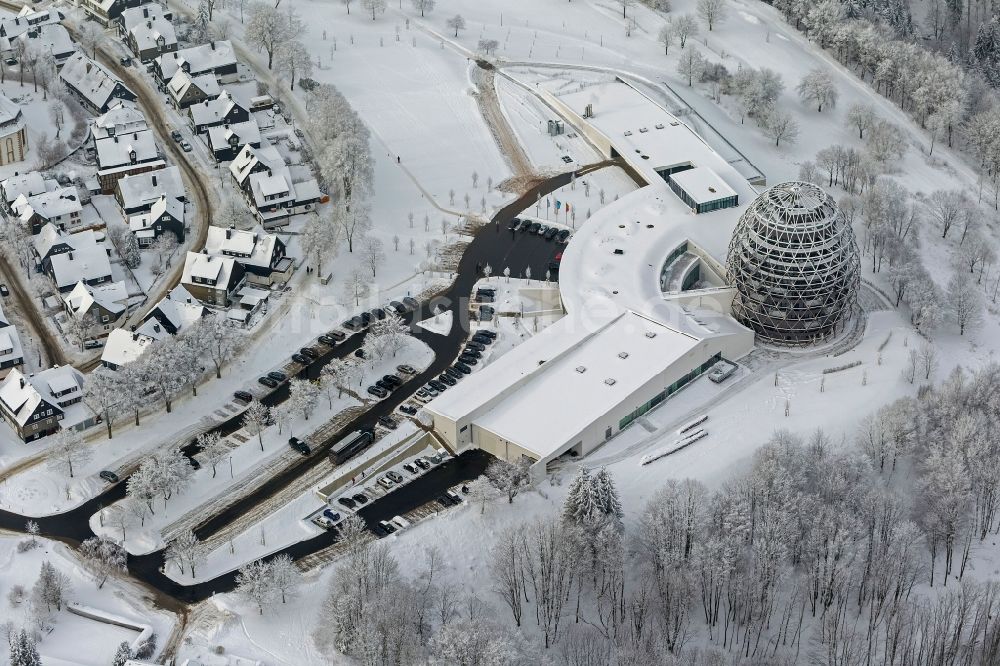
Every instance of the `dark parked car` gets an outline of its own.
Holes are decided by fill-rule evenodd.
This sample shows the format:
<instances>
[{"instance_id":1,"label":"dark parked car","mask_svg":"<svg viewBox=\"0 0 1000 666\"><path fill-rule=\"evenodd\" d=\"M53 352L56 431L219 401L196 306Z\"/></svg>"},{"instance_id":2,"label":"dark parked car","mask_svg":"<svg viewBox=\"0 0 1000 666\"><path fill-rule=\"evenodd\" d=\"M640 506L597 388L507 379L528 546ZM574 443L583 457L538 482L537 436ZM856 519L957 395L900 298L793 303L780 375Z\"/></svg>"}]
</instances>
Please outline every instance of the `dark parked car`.
<instances>
[{"instance_id":1,"label":"dark parked car","mask_svg":"<svg viewBox=\"0 0 1000 666\"><path fill-rule=\"evenodd\" d=\"M497 333L489 329L480 329L476 331L476 335L484 335L491 338L495 340L497 337Z\"/></svg>"},{"instance_id":2,"label":"dark parked car","mask_svg":"<svg viewBox=\"0 0 1000 666\"><path fill-rule=\"evenodd\" d=\"M559 242L564 242L569 238L571 231L563 229L558 232L557 237Z\"/></svg>"},{"instance_id":3,"label":"dark parked car","mask_svg":"<svg viewBox=\"0 0 1000 666\"><path fill-rule=\"evenodd\" d=\"M342 331L334 330L328 333L327 335L337 341L342 341L346 339L346 335Z\"/></svg>"},{"instance_id":4,"label":"dark parked car","mask_svg":"<svg viewBox=\"0 0 1000 666\"><path fill-rule=\"evenodd\" d=\"M430 468L430 464L422 457L417 459L413 461L418 467L425 470Z\"/></svg>"},{"instance_id":5,"label":"dark parked car","mask_svg":"<svg viewBox=\"0 0 1000 666\"><path fill-rule=\"evenodd\" d=\"M367 312L363 312L359 315L361 319L364 326L367 326L372 321L372 317L371 313Z\"/></svg>"},{"instance_id":6,"label":"dark parked car","mask_svg":"<svg viewBox=\"0 0 1000 666\"><path fill-rule=\"evenodd\" d=\"M531 223L530 221L524 220L519 228L520 231L524 233L530 233L533 226L539 226L539 223Z\"/></svg>"},{"instance_id":7,"label":"dark parked car","mask_svg":"<svg viewBox=\"0 0 1000 666\"><path fill-rule=\"evenodd\" d=\"M550 241L554 239L559 232L559 230L554 227L550 227L544 234L543 236L545 240Z\"/></svg>"},{"instance_id":8,"label":"dark parked car","mask_svg":"<svg viewBox=\"0 0 1000 666\"><path fill-rule=\"evenodd\" d=\"M467 366L473 366L478 364L477 358L468 354L463 354L459 356L459 361Z\"/></svg>"},{"instance_id":9,"label":"dark parked car","mask_svg":"<svg viewBox=\"0 0 1000 666\"><path fill-rule=\"evenodd\" d=\"M459 361L454 364L454 368L463 374L471 374L471 368L463 362Z\"/></svg>"},{"instance_id":10,"label":"dark parked car","mask_svg":"<svg viewBox=\"0 0 1000 666\"><path fill-rule=\"evenodd\" d=\"M119 477L113 472L106 470L99 472L100 478L105 481L109 483L115 484L119 482Z\"/></svg>"},{"instance_id":11,"label":"dark parked car","mask_svg":"<svg viewBox=\"0 0 1000 666\"><path fill-rule=\"evenodd\" d=\"M392 470L389 471L384 475L394 482L398 484L404 482L404 477L396 472Z\"/></svg>"},{"instance_id":12,"label":"dark parked car","mask_svg":"<svg viewBox=\"0 0 1000 666\"><path fill-rule=\"evenodd\" d=\"M337 344L337 340L331 336L327 335L322 335L318 337L318 341L328 346L332 347Z\"/></svg>"},{"instance_id":13,"label":"dark parked car","mask_svg":"<svg viewBox=\"0 0 1000 666\"><path fill-rule=\"evenodd\" d=\"M408 296L402 299L403 304L411 310L415 310L419 308L419 301L412 297Z\"/></svg>"},{"instance_id":14,"label":"dark parked car","mask_svg":"<svg viewBox=\"0 0 1000 666\"><path fill-rule=\"evenodd\" d=\"M418 372L412 367L403 363L402 365L398 365L396 369L401 373L409 375L414 375Z\"/></svg>"},{"instance_id":15,"label":"dark parked car","mask_svg":"<svg viewBox=\"0 0 1000 666\"><path fill-rule=\"evenodd\" d=\"M403 465L403 469L409 473L415 475L418 473L416 468L411 464L410 463L406 463Z\"/></svg>"},{"instance_id":16,"label":"dark parked car","mask_svg":"<svg viewBox=\"0 0 1000 666\"><path fill-rule=\"evenodd\" d=\"M482 357L481 351L468 347L464 350L462 355L466 355L478 359Z\"/></svg>"},{"instance_id":17,"label":"dark parked car","mask_svg":"<svg viewBox=\"0 0 1000 666\"><path fill-rule=\"evenodd\" d=\"M448 387L443 383L433 379L428 381L428 385L429 385L438 391L441 392L445 391Z\"/></svg>"},{"instance_id":18,"label":"dark parked car","mask_svg":"<svg viewBox=\"0 0 1000 666\"><path fill-rule=\"evenodd\" d=\"M490 296L495 297L496 293L496 289L487 287L482 287L477 289L476 294L479 295L486 295Z\"/></svg>"},{"instance_id":19,"label":"dark parked car","mask_svg":"<svg viewBox=\"0 0 1000 666\"><path fill-rule=\"evenodd\" d=\"M332 522L337 522L341 517L339 513L334 511L331 509L326 509L323 511L323 515Z\"/></svg>"},{"instance_id":20,"label":"dark parked car","mask_svg":"<svg viewBox=\"0 0 1000 666\"><path fill-rule=\"evenodd\" d=\"M448 386L454 386L458 383L454 378L449 375L445 373L440 374L438 380Z\"/></svg>"},{"instance_id":21,"label":"dark parked car","mask_svg":"<svg viewBox=\"0 0 1000 666\"><path fill-rule=\"evenodd\" d=\"M386 313L384 309L380 308L376 308L371 311L372 316L379 320L385 319Z\"/></svg>"},{"instance_id":22,"label":"dark parked car","mask_svg":"<svg viewBox=\"0 0 1000 666\"><path fill-rule=\"evenodd\" d=\"M531 224L530 228L529 229L529 233L536 234L538 234L541 230L542 226L541 224L536 222L536 223Z\"/></svg>"},{"instance_id":23,"label":"dark parked car","mask_svg":"<svg viewBox=\"0 0 1000 666\"><path fill-rule=\"evenodd\" d=\"M337 502L346 508L350 509L354 508L357 504L353 499L345 496L346 497L341 497L337 499Z\"/></svg>"},{"instance_id":24,"label":"dark parked car","mask_svg":"<svg viewBox=\"0 0 1000 666\"><path fill-rule=\"evenodd\" d=\"M271 378L272 377L264 376L258 379L258 382L263 385L270 388L275 388L278 386L278 382Z\"/></svg>"},{"instance_id":25,"label":"dark parked car","mask_svg":"<svg viewBox=\"0 0 1000 666\"><path fill-rule=\"evenodd\" d=\"M300 349L299 353L304 356L314 359L318 358L319 354L317 351L312 348L308 347L303 347L305 348Z\"/></svg>"},{"instance_id":26,"label":"dark parked car","mask_svg":"<svg viewBox=\"0 0 1000 666\"><path fill-rule=\"evenodd\" d=\"M375 386L383 389L387 391L387 392L391 392L395 387L391 384L384 380L380 379L375 382Z\"/></svg>"},{"instance_id":27,"label":"dark parked car","mask_svg":"<svg viewBox=\"0 0 1000 666\"><path fill-rule=\"evenodd\" d=\"M396 314L401 315L405 313L408 309L401 302L397 301L391 301L388 306L388 308L396 312Z\"/></svg>"},{"instance_id":28,"label":"dark parked car","mask_svg":"<svg viewBox=\"0 0 1000 666\"><path fill-rule=\"evenodd\" d=\"M482 345L490 345L493 343L493 339L488 336L477 334L472 337L472 341Z\"/></svg>"},{"instance_id":29,"label":"dark parked car","mask_svg":"<svg viewBox=\"0 0 1000 666\"><path fill-rule=\"evenodd\" d=\"M369 501L367 496L362 493L359 493L352 496L352 498L357 504L361 505L365 504Z\"/></svg>"},{"instance_id":30,"label":"dark parked car","mask_svg":"<svg viewBox=\"0 0 1000 666\"><path fill-rule=\"evenodd\" d=\"M124 56L120 57L119 61L121 65L126 67L131 66L132 62L132 61L131 57L127 56Z\"/></svg>"},{"instance_id":31,"label":"dark parked car","mask_svg":"<svg viewBox=\"0 0 1000 666\"><path fill-rule=\"evenodd\" d=\"M201 465L199 461L193 457L189 457L188 459L190 464L193 469L197 470L201 469Z\"/></svg>"},{"instance_id":32,"label":"dark parked car","mask_svg":"<svg viewBox=\"0 0 1000 666\"><path fill-rule=\"evenodd\" d=\"M548 266L548 270L551 274L555 274L559 272L560 264L554 261L553 262L549 262Z\"/></svg>"},{"instance_id":33,"label":"dark parked car","mask_svg":"<svg viewBox=\"0 0 1000 666\"><path fill-rule=\"evenodd\" d=\"M482 344L471 339L466 345L467 349L470 349L481 352L485 350L485 346Z\"/></svg>"},{"instance_id":34,"label":"dark parked car","mask_svg":"<svg viewBox=\"0 0 1000 666\"><path fill-rule=\"evenodd\" d=\"M299 353L294 353L291 358L294 361L301 364L307 365L311 363L312 359Z\"/></svg>"},{"instance_id":35,"label":"dark parked car","mask_svg":"<svg viewBox=\"0 0 1000 666\"><path fill-rule=\"evenodd\" d=\"M309 455L311 451L310 447L304 442L295 437L290 437L288 443L289 446L303 455Z\"/></svg>"},{"instance_id":36,"label":"dark parked car","mask_svg":"<svg viewBox=\"0 0 1000 666\"><path fill-rule=\"evenodd\" d=\"M384 427L393 430L397 428L397 424L395 420L388 416L380 416L378 419L378 423Z\"/></svg>"},{"instance_id":37,"label":"dark parked car","mask_svg":"<svg viewBox=\"0 0 1000 666\"><path fill-rule=\"evenodd\" d=\"M449 507L454 504L452 500L444 495L440 495L436 499L441 505L445 507Z\"/></svg>"},{"instance_id":38,"label":"dark parked car","mask_svg":"<svg viewBox=\"0 0 1000 666\"><path fill-rule=\"evenodd\" d=\"M518 218L514 218L509 224L509 227L508 227L510 231L516 231L519 226L521 222Z\"/></svg>"},{"instance_id":39,"label":"dark parked car","mask_svg":"<svg viewBox=\"0 0 1000 666\"><path fill-rule=\"evenodd\" d=\"M267 373L267 376L276 381L282 382L287 380L287 376L284 372L278 371L272 371Z\"/></svg>"},{"instance_id":40,"label":"dark parked car","mask_svg":"<svg viewBox=\"0 0 1000 666\"><path fill-rule=\"evenodd\" d=\"M345 328L349 330L355 331L359 330L364 327L364 322L360 316L356 316L346 321L341 325Z\"/></svg>"},{"instance_id":41,"label":"dark parked car","mask_svg":"<svg viewBox=\"0 0 1000 666\"><path fill-rule=\"evenodd\" d=\"M241 390L234 392L234 398L239 401L246 402L251 402L253 399L253 395L246 391Z\"/></svg>"},{"instance_id":42,"label":"dark parked car","mask_svg":"<svg viewBox=\"0 0 1000 666\"><path fill-rule=\"evenodd\" d=\"M378 523L379 528L386 534L391 534L395 532L397 528L389 522L383 520Z\"/></svg>"},{"instance_id":43,"label":"dark parked car","mask_svg":"<svg viewBox=\"0 0 1000 666\"><path fill-rule=\"evenodd\" d=\"M393 386L397 387L402 385L402 381L399 377L395 375L388 374L382 377L383 380Z\"/></svg>"},{"instance_id":44,"label":"dark parked car","mask_svg":"<svg viewBox=\"0 0 1000 666\"><path fill-rule=\"evenodd\" d=\"M0 284L0 296L1 294L4 298L5 297L9 296L9 290L6 284Z\"/></svg>"},{"instance_id":45,"label":"dark parked car","mask_svg":"<svg viewBox=\"0 0 1000 666\"><path fill-rule=\"evenodd\" d=\"M458 370L452 367L448 367L444 372L449 376L455 379L460 379L465 375Z\"/></svg>"},{"instance_id":46,"label":"dark parked car","mask_svg":"<svg viewBox=\"0 0 1000 666\"><path fill-rule=\"evenodd\" d=\"M176 142L180 142L183 138L182 134L177 130L172 130L170 133L171 138Z\"/></svg>"},{"instance_id":47,"label":"dark parked car","mask_svg":"<svg viewBox=\"0 0 1000 666\"><path fill-rule=\"evenodd\" d=\"M365 358L366 356L364 350L365 349L359 348L354 353L355 356L359 358Z\"/></svg>"},{"instance_id":48,"label":"dark parked car","mask_svg":"<svg viewBox=\"0 0 1000 666\"><path fill-rule=\"evenodd\" d=\"M399 407L399 410L405 414L410 415L417 415L418 409L408 404L404 404Z\"/></svg>"},{"instance_id":49,"label":"dark parked car","mask_svg":"<svg viewBox=\"0 0 1000 666\"><path fill-rule=\"evenodd\" d=\"M367 392L372 395L376 397L381 399L386 397L389 395L389 391L381 387L377 386L371 386L367 388Z\"/></svg>"}]
</instances>

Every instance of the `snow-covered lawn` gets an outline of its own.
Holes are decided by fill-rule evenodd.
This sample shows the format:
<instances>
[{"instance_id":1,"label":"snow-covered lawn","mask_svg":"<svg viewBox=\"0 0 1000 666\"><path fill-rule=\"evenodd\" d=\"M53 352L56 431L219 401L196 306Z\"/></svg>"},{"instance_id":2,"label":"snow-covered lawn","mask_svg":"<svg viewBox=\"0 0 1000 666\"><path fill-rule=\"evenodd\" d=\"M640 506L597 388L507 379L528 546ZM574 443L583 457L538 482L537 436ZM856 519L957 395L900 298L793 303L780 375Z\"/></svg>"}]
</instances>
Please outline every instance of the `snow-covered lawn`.
<instances>
[{"instance_id":1,"label":"snow-covered lawn","mask_svg":"<svg viewBox=\"0 0 1000 666\"><path fill-rule=\"evenodd\" d=\"M417 323L418 326L430 332L440 335L447 335L450 331L452 327L454 315L453 311L448 310L439 313L429 318Z\"/></svg>"},{"instance_id":2,"label":"snow-covered lawn","mask_svg":"<svg viewBox=\"0 0 1000 666\"><path fill-rule=\"evenodd\" d=\"M100 590L94 578L83 566L75 553L62 543L39 538L37 547L22 553L17 552L17 545L29 538L0 535L0 588L4 595L3 621L11 621L16 628L29 626L28 596L44 561L48 561L70 579L69 601L125 620L135 625L149 625L157 635L160 649L170 633L176 619L167 611L150 609L146 598L147 590L111 577ZM105 666L110 663L120 643L124 641L132 642L139 636L139 632L71 614L65 608L53 614L53 632L44 634L38 648L45 666ZM16 605L8 603L6 596L18 584L26 590L26 597ZM0 654L0 664L7 664L7 651L5 647Z\"/></svg>"}]
</instances>

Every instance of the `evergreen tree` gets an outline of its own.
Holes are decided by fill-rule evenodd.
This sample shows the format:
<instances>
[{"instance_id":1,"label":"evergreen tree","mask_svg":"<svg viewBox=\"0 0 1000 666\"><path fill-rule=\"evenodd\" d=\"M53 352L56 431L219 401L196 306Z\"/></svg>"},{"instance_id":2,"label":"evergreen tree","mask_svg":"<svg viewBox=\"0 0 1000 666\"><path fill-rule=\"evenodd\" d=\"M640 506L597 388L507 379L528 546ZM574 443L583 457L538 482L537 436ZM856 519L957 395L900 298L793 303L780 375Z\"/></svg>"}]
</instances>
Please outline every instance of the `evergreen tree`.
<instances>
[{"instance_id":1,"label":"evergreen tree","mask_svg":"<svg viewBox=\"0 0 1000 666\"><path fill-rule=\"evenodd\" d=\"M987 82L994 87L1000 87L1000 24L995 16L993 19L980 25L975 42L970 54L970 58L975 64Z\"/></svg>"},{"instance_id":2,"label":"evergreen tree","mask_svg":"<svg viewBox=\"0 0 1000 666\"><path fill-rule=\"evenodd\" d=\"M581 467L570 485L570 489L564 501L562 520L567 523L578 524L584 523L593 512L594 504L593 486L589 470L585 467Z\"/></svg>"},{"instance_id":3,"label":"evergreen tree","mask_svg":"<svg viewBox=\"0 0 1000 666\"><path fill-rule=\"evenodd\" d=\"M43 666L34 640L23 628L16 637L12 639L10 647L10 666Z\"/></svg>"},{"instance_id":4,"label":"evergreen tree","mask_svg":"<svg viewBox=\"0 0 1000 666\"><path fill-rule=\"evenodd\" d=\"M594 501L601 521L613 522L620 530L622 527L623 510L619 495L615 487L613 479L606 469L602 468L592 479Z\"/></svg>"},{"instance_id":5,"label":"evergreen tree","mask_svg":"<svg viewBox=\"0 0 1000 666\"><path fill-rule=\"evenodd\" d=\"M133 657L132 651L130 645L127 641L123 641L119 646L113 659L112 666L122 666Z\"/></svg>"}]
</instances>

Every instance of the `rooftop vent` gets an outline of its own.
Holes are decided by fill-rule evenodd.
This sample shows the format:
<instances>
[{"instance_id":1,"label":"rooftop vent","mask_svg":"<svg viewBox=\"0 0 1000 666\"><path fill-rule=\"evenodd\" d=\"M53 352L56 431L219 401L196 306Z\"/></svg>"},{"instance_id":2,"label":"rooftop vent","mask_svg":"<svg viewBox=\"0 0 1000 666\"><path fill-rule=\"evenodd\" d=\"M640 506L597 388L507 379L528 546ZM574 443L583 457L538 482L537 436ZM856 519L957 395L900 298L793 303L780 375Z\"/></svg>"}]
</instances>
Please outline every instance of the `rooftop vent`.
<instances>
[{"instance_id":1,"label":"rooftop vent","mask_svg":"<svg viewBox=\"0 0 1000 666\"><path fill-rule=\"evenodd\" d=\"M646 133L648 132L648 128L647 127L643 127L639 129L640 134L641 133Z\"/></svg>"},{"instance_id":2,"label":"rooftop vent","mask_svg":"<svg viewBox=\"0 0 1000 666\"><path fill-rule=\"evenodd\" d=\"M712 193L716 193L716 189L714 187L710 186L709 185L708 191Z\"/></svg>"},{"instance_id":3,"label":"rooftop vent","mask_svg":"<svg viewBox=\"0 0 1000 666\"><path fill-rule=\"evenodd\" d=\"M586 367L584 366L577 366L575 369L577 373L578 373L582 374L586 372Z\"/></svg>"},{"instance_id":4,"label":"rooftop vent","mask_svg":"<svg viewBox=\"0 0 1000 666\"><path fill-rule=\"evenodd\" d=\"M629 356L628 352L623 351L618 353L618 357L624 360L628 358Z\"/></svg>"},{"instance_id":5,"label":"rooftop vent","mask_svg":"<svg viewBox=\"0 0 1000 666\"><path fill-rule=\"evenodd\" d=\"M619 248L617 248L615 249L614 250L614 254L617 255L623 255L625 251Z\"/></svg>"},{"instance_id":6,"label":"rooftop vent","mask_svg":"<svg viewBox=\"0 0 1000 666\"><path fill-rule=\"evenodd\" d=\"M628 130L624 132L624 136L632 136L632 131Z\"/></svg>"},{"instance_id":7,"label":"rooftop vent","mask_svg":"<svg viewBox=\"0 0 1000 666\"><path fill-rule=\"evenodd\" d=\"M656 337L656 333L652 331L647 331L645 334L646 337L651 339Z\"/></svg>"},{"instance_id":8,"label":"rooftop vent","mask_svg":"<svg viewBox=\"0 0 1000 666\"><path fill-rule=\"evenodd\" d=\"M664 129L664 125L661 123L657 123L654 127L658 130Z\"/></svg>"},{"instance_id":9,"label":"rooftop vent","mask_svg":"<svg viewBox=\"0 0 1000 666\"><path fill-rule=\"evenodd\" d=\"M613 378L606 378L604 381L605 385L612 386L616 384L616 380Z\"/></svg>"}]
</instances>

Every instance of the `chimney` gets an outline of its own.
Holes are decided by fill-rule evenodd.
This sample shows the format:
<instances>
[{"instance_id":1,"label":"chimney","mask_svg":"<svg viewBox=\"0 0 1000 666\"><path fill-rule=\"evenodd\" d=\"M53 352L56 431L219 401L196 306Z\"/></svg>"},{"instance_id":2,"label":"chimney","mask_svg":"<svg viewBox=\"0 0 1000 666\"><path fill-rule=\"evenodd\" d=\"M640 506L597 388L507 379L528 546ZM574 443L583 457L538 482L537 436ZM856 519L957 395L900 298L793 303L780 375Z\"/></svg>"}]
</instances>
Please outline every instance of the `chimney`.
<instances>
[{"instance_id":1,"label":"chimney","mask_svg":"<svg viewBox=\"0 0 1000 666\"><path fill-rule=\"evenodd\" d=\"M68 253L68 259L71 261L75 260L74 259L73 252L71 251L69 252Z\"/></svg>"},{"instance_id":2,"label":"chimney","mask_svg":"<svg viewBox=\"0 0 1000 666\"><path fill-rule=\"evenodd\" d=\"M118 137L116 134L113 138L114 143L118 144Z\"/></svg>"},{"instance_id":3,"label":"chimney","mask_svg":"<svg viewBox=\"0 0 1000 666\"><path fill-rule=\"evenodd\" d=\"M137 342L139 337L138 333L133 332L132 337L133 341Z\"/></svg>"},{"instance_id":4,"label":"chimney","mask_svg":"<svg viewBox=\"0 0 1000 666\"><path fill-rule=\"evenodd\" d=\"M148 11L148 7L143 7L143 16L144 18L148 18L149 14Z\"/></svg>"},{"instance_id":5,"label":"chimney","mask_svg":"<svg viewBox=\"0 0 1000 666\"><path fill-rule=\"evenodd\" d=\"M22 390L25 386L25 381L23 377L19 379L20 383L20 388L22 388Z\"/></svg>"},{"instance_id":6,"label":"chimney","mask_svg":"<svg viewBox=\"0 0 1000 666\"><path fill-rule=\"evenodd\" d=\"M151 181L153 187L157 186L157 177L155 174L151 176Z\"/></svg>"},{"instance_id":7,"label":"chimney","mask_svg":"<svg viewBox=\"0 0 1000 666\"><path fill-rule=\"evenodd\" d=\"M90 73L92 68L92 64L91 62L87 62L86 65L86 73Z\"/></svg>"},{"instance_id":8,"label":"chimney","mask_svg":"<svg viewBox=\"0 0 1000 666\"><path fill-rule=\"evenodd\" d=\"M151 21L146 21L147 29L151 29Z\"/></svg>"},{"instance_id":9,"label":"chimney","mask_svg":"<svg viewBox=\"0 0 1000 666\"><path fill-rule=\"evenodd\" d=\"M214 51L216 50L216 45L215 41L211 41L211 50Z\"/></svg>"},{"instance_id":10,"label":"chimney","mask_svg":"<svg viewBox=\"0 0 1000 666\"><path fill-rule=\"evenodd\" d=\"M153 325L153 330L158 333L161 331L160 326L158 323Z\"/></svg>"},{"instance_id":11,"label":"chimney","mask_svg":"<svg viewBox=\"0 0 1000 666\"><path fill-rule=\"evenodd\" d=\"M231 239L232 235L232 229L231 227L226 229L226 238L227 240Z\"/></svg>"}]
</instances>

